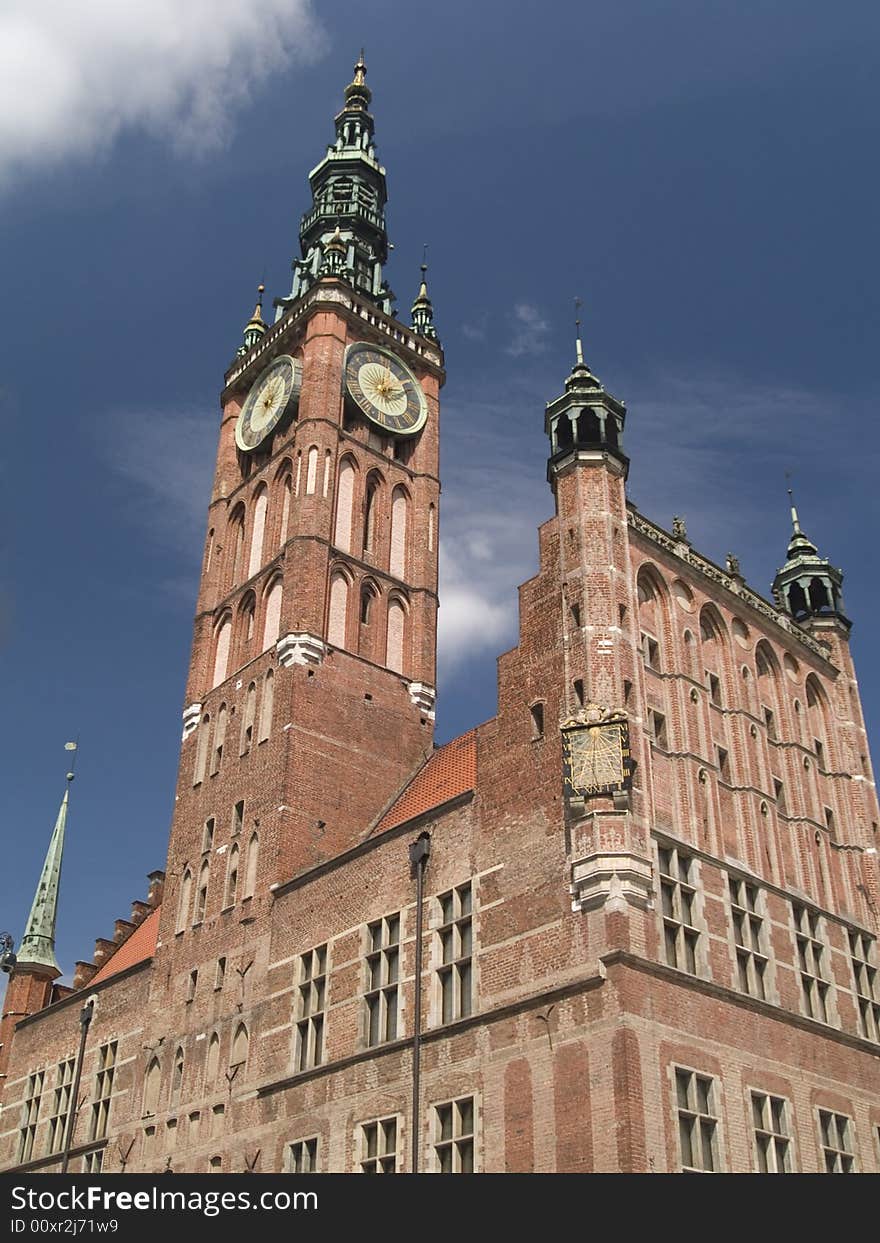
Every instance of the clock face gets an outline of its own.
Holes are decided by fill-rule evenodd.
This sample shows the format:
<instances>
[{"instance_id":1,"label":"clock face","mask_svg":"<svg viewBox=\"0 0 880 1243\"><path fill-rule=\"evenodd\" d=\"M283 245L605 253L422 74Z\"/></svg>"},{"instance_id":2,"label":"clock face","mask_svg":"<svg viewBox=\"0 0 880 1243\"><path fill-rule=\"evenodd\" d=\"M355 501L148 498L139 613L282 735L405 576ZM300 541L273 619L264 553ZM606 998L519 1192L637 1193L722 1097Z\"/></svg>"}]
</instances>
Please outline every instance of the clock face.
<instances>
[{"instance_id":1,"label":"clock face","mask_svg":"<svg viewBox=\"0 0 880 1243\"><path fill-rule=\"evenodd\" d=\"M294 399L298 398L300 383L300 363L288 355L282 355L275 359L257 379L251 389L239 416L235 431L236 443L241 450L248 452L254 449L266 439L280 422Z\"/></svg>"},{"instance_id":2,"label":"clock face","mask_svg":"<svg viewBox=\"0 0 880 1243\"><path fill-rule=\"evenodd\" d=\"M366 417L385 431L397 436L413 435L422 428L427 418L427 403L422 387L410 369L390 351L363 342L348 347L345 365L345 380L348 393Z\"/></svg>"},{"instance_id":3,"label":"clock face","mask_svg":"<svg viewBox=\"0 0 880 1243\"><path fill-rule=\"evenodd\" d=\"M563 746L565 769L565 782L569 793L582 797L622 790L629 786L632 774L627 721L620 721L565 730L563 734Z\"/></svg>"}]
</instances>

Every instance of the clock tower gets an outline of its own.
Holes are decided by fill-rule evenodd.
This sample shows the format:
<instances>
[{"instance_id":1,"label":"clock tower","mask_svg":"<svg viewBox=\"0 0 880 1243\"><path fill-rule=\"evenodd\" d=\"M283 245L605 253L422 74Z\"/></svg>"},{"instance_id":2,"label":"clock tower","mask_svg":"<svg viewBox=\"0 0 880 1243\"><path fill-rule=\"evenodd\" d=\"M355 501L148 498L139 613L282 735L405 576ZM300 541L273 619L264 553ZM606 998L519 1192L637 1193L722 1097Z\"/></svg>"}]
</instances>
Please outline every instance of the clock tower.
<instances>
[{"instance_id":1,"label":"clock tower","mask_svg":"<svg viewBox=\"0 0 880 1243\"><path fill-rule=\"evenodd\" d=\"M382 269L388 249L384 218L385 173L377 158L362 56L336 122L336 140L310 177L314 205L302 218L292 293L277 300L273 325L262 318L262 294L226 377L186 700L178 787L169 855L164 940L189 906L206 918L240 901L357 846L433 749L437 604L439 392L444 380L443 359L423 278L410 327L395 318Z\"/></svg>"}]
</instances>

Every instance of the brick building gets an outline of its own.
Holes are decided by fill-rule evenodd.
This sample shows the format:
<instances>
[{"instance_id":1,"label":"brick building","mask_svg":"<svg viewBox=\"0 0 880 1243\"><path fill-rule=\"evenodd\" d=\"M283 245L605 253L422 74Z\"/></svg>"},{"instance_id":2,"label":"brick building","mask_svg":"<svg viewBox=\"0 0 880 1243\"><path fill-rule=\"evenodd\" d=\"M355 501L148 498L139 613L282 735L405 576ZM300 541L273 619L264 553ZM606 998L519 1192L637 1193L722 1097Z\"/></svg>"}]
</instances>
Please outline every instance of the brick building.
<instances>
[{"instance_id":1,"label":"brick building","mask_svg":"<svg viewBox=\"0 0 880 1243\"><path fill-rule=\"evenodd\" d=\"M441 748L433 744L437 596L439 412L444 363L424 278L408 326L395 318L383 275L385 176L376 154L362 61L336 118L336 140L314 170L291 292L266 324L260 299L226 379L186 695L177 794L165 871L64 988L54 951L55 911L67 810L65 795L27 928L10 971L0 1031L0 1168L58 1171L68 1143L72 1170L281 1171L471 1171L880 1171L880 981L878 977L877 804L838 571L820 556L792 510L793 532L770 602L746 585L733 558L722 569L694 550L680 521L663 531L626 500L625 407L605 389L581 356L545 413L554 514L539 530L539 573L519 589L519 644L498 659L498 715Z\"/></svg>"}]
</instances>

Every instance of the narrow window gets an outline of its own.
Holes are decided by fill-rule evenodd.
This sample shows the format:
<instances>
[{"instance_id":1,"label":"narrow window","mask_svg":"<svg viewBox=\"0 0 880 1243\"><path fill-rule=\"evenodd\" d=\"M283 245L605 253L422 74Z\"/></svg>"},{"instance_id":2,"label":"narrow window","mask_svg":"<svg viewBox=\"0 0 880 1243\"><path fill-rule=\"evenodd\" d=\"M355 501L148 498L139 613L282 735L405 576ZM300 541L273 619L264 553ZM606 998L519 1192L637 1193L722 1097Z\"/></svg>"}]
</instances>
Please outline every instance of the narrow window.
<instances>
[{"instance_id":1,"label":"narrow window","mask_svg":"<svg viewBox=\"0 0 880 1243\"><path fill-rule=\"evenodd\" d=\"M531 706L530 711L532 730L532 739L539 739L544 737L544 707L543 703L537 703Z\"/></svg>"},{"instance_id":2,"label":"narrow window","mask_svg":"<svg viewBox=\"0 0 880 1243\"><path fill-rule=\"evenodd\" d=\"M575 628L580 628L581 624L581 608L579 603L573 603L571 606L572 623Z\"/></svg>"},{"instance_id":3,"label":"narrow window","mask_svg":"<svg viewBox=\"0 0 880 1243\"><path fill-rule=\"evenodd\" d=\"M196 762L193 784L198 785L204 780L210 744L210 723L211 719L209 714L204 714L201 719L198 732L198 742Z\"/></svg>"},{"instance_id":4,"label":"narrow window","mask_svg":"<svg viewBox=\"0 0 880 1243\"><path fill-rule=\"evenodd\" d=\"M325 499L328 495L329 491L329 483L331 471L332 458L331 449L325 449L325 459L322 494Z\"/></svg>"},{"instance_id":5,"label":"narrow window","mask_svg":"<svg viewBox=\"0 0 880 1243\"><path fill-rule=\"evenodd\" d=\"M255 501L250 553L247 575L248 579L252 577L259 571L263 563L263 551L268 502L268 494L264 487L260 492Z\"/></svg>"},{"instance_id":6,"label":"narrow window","mask_svg":"<svg viewBox=\"0 0 880 1243\"><path fill-rule=\"evenodd\" d=\"M265 675L260 712L259 741L263 742L269 738L271 734L274 697L274 671L270 668Z\"/></svg>"},{"instance_id":7,"label":"narrow window","mask_svg":"<svg viewBox=\"0 0 880 1243\"><path fill-rule=\"evenodd\" d=\"M645 666L655 671L660 671L660 664L659 645L656 639L647 634L642 634L643 652L643 658Z\"/></svg>"},{"instance_id":8,"label":"narrow window","mask_svg":"<svg viewBox=\"0 0 880 1243\"><path fill-rule=\"evenodd\" d=\"M158 1058L154 1057L149 1063L145 1077L143 1100L143 1116L150 1116L156 1113L158 1105L159 1093L161 1081L161 1068Z\"/></svg>"},{"instance_id":9,"label":"narrow window","mask_svg":"<svg viewBox=\"0 0 880 1243\"><path fill-rule=\"evenodd\" d=\"M848 934L851 962L854 980L854 988L859 1014L859 1026L861 1035L869 1040L880 1043L880 984L878 973L875 937L850 929Z\"/></svg>"},{"instance_id":10,"label":"narrow window","mask_svg":"<svg viewBox=\"0 0 880 1243\"><path fill-rule=\"evenodd\" d=\"M473 1003L473 978L472 965L473 943L473 884L469 883L440 895L438 899L441 924L437 929L438 955L440 965L437 972L440 986L441 1020L444 1024L471 1015Z\"/></svg>"},{"instance_id":11,"label":"narrow window","mask_svg":"<svg viewBox=\"0 0 880 1243\"><path fill-rule=\"evenodd\" d=\"M298 498L300 494L302 459L302 453L300 449L297 454L296 465L296 469L294 489L294 496Z\"/></svg>"},{"instance_id":12,"label":"narrow window","mask_svg":"<svg viewBox=\"0 0 880 1243\"><path fill-rule=\"evenodd\" d=\"M206 1063L206 1083L211 1086L216 1082L219 1066L219 1037L215 1031L210 1038Z\"/></svg>"},{"instance_id":13,"label":"narrow window","mask_svg":"<svg viewBox=\"0 0 880 1243\"><path fill-rule=\"evenodd\" d=\"M709 684L710 698L712 703L717 706L721 706L722 702L721 695L721 685L719 677L715 674L707 671L707 676Z\"/></svg>"},{"instance_id":14,"label":"narrow window","mask_svg":"<svg viewBox=\"0 0 880 1243\"><path fill-rule=\"evenodd\" d=\"M258 835L255 831L251 837L248 847L246 865L243 898L251 898L255 892L257 875L259 851L259 840Z\"/></svg>"},{"instance_id":15,"label":"narrow window","mask_svg":"<svg viewBox=\"0 0 880 1243\"><path fill-rule=\"evenodd\" d=\"M405 614L403 606L399 600L391 599L388 608L386 650L386 666L395 672L402 673L404 668L404 652Z\"/></svg>"},{"instance_id":16,"label":"narrow window","mask_svg":"<svg viewBox=\"0 0 880 1243\"><path fill-rule=\"evenodd\" d=\"M182 1047L178 1047L175 1054L172 1072L172 1077L170 1098L170 1102L173 1108L179 1103L182 1092L184 1069L184 1055Z\"/></svg>"},{"instance_id":17,"label":"narrow window","mask_svg":"<svg viewBox=\"0 0 880 1243\"><path fill-rule=\"evenodd\" d=\"M280 578L275 578L265 598L264 606L265 614L262 648L263 652L274 645L279 638L281 619L283 592L282 582Z\"/></svg>"},{"instance_id":18,"label":"narrow window","mask_svg":"<svg viewBox=\"0 0 880 1243\"><path fill-rule=\"evenodd\" d=\"M365 998L367 1023L367 1042L369 1046L374 1046L397 1038L398 1029L400 931L400 912L368 925L367 929L366 984Z\"/></svg>"},{"instance_id":19,"label":"narrow window","mask_svg":"<svg viewBox=\"0 0 880 1243\"><path fill-rule=\"evenodd\" d=\"M288 473L284 478L282 488L282 508L279 535L279 546L282 547L287 543L289 524L291 503L292 487L291 477Z\"/></svg>"},{"instance_id":20,"label":"narrow window","mask_svg":"<svg viewBox=\"0 0 880 1243\"><path fill-rule=\"evenodd\" d=\"M194 924L201 923L205 917L210 869L210 864L206 858L202 864L199 872L199 876L193 920Z\"/></svg>"},{"instance_id":21,"label":"narrow window","mask_svg":"<svg viewBox=\"0 0 880 1243\"><path fill-rule=\"evenodd\" d=\"M226 679L231 637L231 620L227 615L221 623L216 633L215 640L215 657L213 673L212 687L216 687Z\"/></svg>"},{"instance_id":22,"label":"narrow window","mask_svg":"<svg viewBox=\"0 0 880 1243\"><path fill-rule=\"evenodd\" d=\"M753 1123L757 1156L757 1168L759 1173L791 1173L791 1138L788 1117L788 1104L786 1099L752 1091L751 1096Z\"/></svg>"},{"instance_id":23,"label":"narrow window","mask_svg":"<svg viewBox=\"0 0 880 1243\"><path fill-rule=\"evenodd\" d=\"M227 718L227 710L225 702L219 706L215 727L210 770L211 775L215 774L221 769L224 748Z\"/></svg>"},{"instance_id":24,"label":"narrow window","mask_svg":"<svg viewBox=\"0 0 880 1243\"><path fill-rule=\"evenodd\" d=\"M285 1164L286 1172L296 1174L317 1173L318 1143L318 1136L298 1141L288 1145Z\"/></svg>"},{"instance_id":25,"label":"narrow window","mask_svg":"<svg viewBox=\"0 0 880 1243\"><path fill-rule=\"evenodd\" d=\"M237 900L238 878L239 848L235 843L231 848L229 854L224 902L224 909L234 906Z\"/></svg>"},{"instance_id":26,"label":"narrow window","mask_svg":"<svg viewBox=\"0 0 880 1243\"><path fill-rule=\"evenodd\" d=\"M779 811L784 814L786 810L784 787L783 783L778 778L773 778L774 795Z\"/></svg>"},{"instance_id":27,"label":"narrow window","mask_svg":"<svg viewBox=\"0 0 880 1243\"><path fill-rule=\"evenodd\" d=\"M374 551L376 534L375 527L379 487L378 479L372 478L368 480L364 509L363 549L365 553Z\"/></svg>"},{"instance_id":28,"label":"narrow window","mask_svg":"<svg viewBox=\"0 0 880 1243\"><path fill-rule=\"evenodd\" d=\"M696 869L694 860L682 851L672 847L658 846L658 853L662 918L666 961L670 966L696 974L698 949L701 935L697 925L697 907Z\"/></svg>"},{"instance_id":29,"label":"narrow window","mask_svg":"<svg viewBox=\"0 0 880 1243\"><path fill-rule=\"evenodd\" d=\"M247 1060L249 1047L249 1036L247 1028L242 1022L236 1028L232 1044L230 1059L230 1069L237 1066L244 1066Z\"/></svg>"},{"instance_id":30,"label":"narrow window","mask_svg":"<svg viewBox=\"0 0 880 1243\"><path fill-rule=\"evenodd\" d=\"M202 854L209 852L213 849L214 834L215 830L215 817L209 817L204 824L202 844Z\"/></svg>"},{"instance_id":31,"label":"narrow window","mask_svg":"<svg viewBox=\"0 0 880 1243\"><path fill-rule=\"evenodd\" d=\"M318 451L317 447L313 446L308 450L307 468L306 495L314 494L316 487L316 481L318 458Z\"/></svg>"},{"instance_id":32,"label":"narrow window","mask_svg":"<svg viewBox=\"0 0 880 1243\"><path fill-rule=\"evenodd\" d=\"M855 1162L852 1144L851 1121L847 1116L830 1111L820 1109L818 1113L822 1151L825 1165L825 1173L854 1173Z\"/></svg>"},{"instance_id":33,"label":"narrow window","mask_svg":"<svg viewBox=\"0 0 880 1243\"><path fill-rule=\"evenodd\" d=\"M718 1170L717 1141L717 1112L714 1104L715 1088L713 1079L687 1070L676 1068L675 1073L677 1108L682 1169L687 1172L710 1172Z\"/></svg>"},{"instance_id":34,"label":"narrow window","mask_svg":"<svg viewBox=\"0 0 880 1243\"><path fill-rule=\"evenodd\" d=\"M360 1128L359 1148L360 1152L360 1171L366 1174L393 1174L398 1172L398 1126L396 1116L362 1124Z\"/></svg>"},{"instance_id":35,"label":"narrow window","mask_svg":"<svg viewBox=\"0 0 880 1243\"><path fill-rule=\"evenodd\" d=\"M231 834L233 837L238 835L242 831L244 820L244 811L245 805L244 800L240 800L234 805L231 829Z\"/></svg>"},{"instance_id":36,"label":"narrow window","mask_svg":"<svg viewBox=\"0 0 880 1243\"><path fill-rule=\"evenodd\" d=\"M365 586L362 590L361 595L360 620L362 625L369 625L371 614L374 595L372 590L369 586Z\"/></svg>"},{"instance_id":37,"label":"narrow window","mask_svg":"<svg viewBox=\"0 0 880 1243\"><path fill-rule=\"evenodd\" d=\"M757 887L729 875L728 882L739 984L744 992L761 999L766 999L765 978L767 966L766 940L763 916L760 909L760 893Z\"/></svg>"},{"instance_id":38,"label":"narrow window","mask_svg":"<svg viewBox=\"0 0 880 1243\"><path fill-rule=\"evenodd\" d=\"M334 540L336 547L345 552L351 551L352 516L355 473L354 465L350 458L346 458L340 463L337 487L337 507Z\"/></svg>"},{"instance_id":39,"label":"narrow window","mask_svg":"<svg viewBox=\"0 0 880 1243\"><path fill-rule=\"evenodd\" d=\"M225 956L218 958L215 973L214 991L218 991L222 990L225 981L226 965L227 961Z\"/></svg>"},{"instance_id":40,"label":"narrow window","mask_svg":"<svg viewBox=\"0 0 880 1243\"><path fill-rule=\"evenodd\" d=\"M657 746L664 750L668 750L668 743L666 725L666 719L663 714L655 710L651 709L648 713L653 739Z\"/></svg>"},{"instance_id":41,"label":"narrow window","mask_svg":"<svg viewBox=\"0 0 880 1243\"><path fill-rule=\"evenodd\" d=\"M435 538L435 505L431 504L428 511L428 551L433 553Z\"/></svg>"},{"instance_id":42,"label":"narrow window","mask_svg":"<svg viewBox=\"0 0 880 1243\"><path fill-rule=\"evenodd\" d=\"M438 1105L434 1109L434 1134L435 1167L439 1173L473 1173L475 1169L474 1144L474 1097L468 1097Z\"/></svg>"},{"instance_id":43,"label":"narrow window","mask_svg":"<svg viewBox=\"0 0 880 1243\"><path fill-rule=\"evenodd\" d=\"M830 981L826 973L827 952L822 933L821 918L817 912L794 902L792 906L798 962L800 970L802 1007L807 1016L823 1022L829 1022L829 999Z\"/></svg>"},{"instance_id":44,"label":"narrow window","mask_svg":"<svg viewBox=\"0 0 880 1243\"><path fill-rule=\"evenodd\" d=\"M63 1147L70 1107L70 1100L75 1067L75 1058L71 1057L59 1063L56 1070L56 1080L49 1121L49 1137L48 1150L50 1154L62 1151Z\"/></svg>"},{"instance_id":45,"label":"narrow window","mask_svg":"<svg viewBox=\"0 0 880 1243\"><path fill-rule=\"evenodd\" d=\"M348 603L348 580L340 573L335 573L331 580L327 640L331 645L342 648L346 647L346 622Z\"/></svg>"},{"instance_id":46,"label":"narrow window","mask_svg":"<svg viewBox=\"0 0 880 1243\"><path fill-rule=\"evenodd\" d=\"M297 1037L296 1068L300 1071L321 1065L323 1058L324 1026L326 995L327 945L324 944L301 956L299 970L300 981L297 998Z\"/></svg>"},{"instance_id":47,"label":"narrow window","mask_svg":"<svg viewBox=\"0 0 880 1243\"><path fill-rule=\"evenodd\" d=\"M34 1143L39 1117L45 1074L44 1070L30 1075L22 1111L22 1117L19 1134L19 1142L18 1163L28 1162L33 1154Z\"/></svg>"},{"instance_id":48,"label":"narrow window","mask_svg":"<svg viewBox=\"0 0 880 1243\"><path fill-rule=\"evenodd\" d=\"M773 741L777 740L777 735L774 714L772 710L764 706L763 712L768 738Z\"/></svg>"},{"instance_id":49,"label":"narrow window","mask_svg":"<svg viewBox=\"0 0 880 1243\"><path fill-rule=\"evenodd\" d=\"M242 731L240 747L240 755L247 755L252 746L256 708L256 683L251 682L246 693L244 709L242 720Z\"/></svg>"},{"instance_id":50,"label":"narrow window","mask_svg":"<svg viewBox=\"0 0 880 1243\"><path fill-rule=\"evenodd\" d=\"M198 980L198 969L192 969L189 974L187 988L187 995L186 999L187 1003L191 1003L195 998Z\"/></svg>"},{"instance_id":51,"label":"narrow window","mask_svg":"<svg viewBox=\"0 0 880 1243\"><path fill-rule=\"evenodd\" d=\"M407 495L404 488L397 486L392 493L392 510L390 564L390 573L399 579L406 578L407 528Z\"/></svg>"},{"instance_id":52,"label":"narrow window","mask_svg":"<svg viewBox=\"0 0 880 1243\"><path fill-rule=\"evenodd\" d=\"M573 683L573 687L576 706L579 708L583 708L584 704L584 685L582 679L576 679Z\"/></svg>"},{"instance_id":53,"label":"narrow window","mask_svg":"<svg viewBox=\"0 0 880 1243\"><path fill-rule=\"evenodd\" d=\"M720 746L716 746L717 763L720 777L723 782L729 782L729 760L728 751Z\"/></svg>"},{"instance_id":54,"label":"narrow window","mask_svg":"<svg viewBox=\"0 0 880 1243\"><path fill-rule=\"evenodd\" d=\"M180 932L184 930L187 924L189 917L190 904L192 900L192 874L188 866L183 875L181 886L176 931Z\"/></svg>"}]
</instances>

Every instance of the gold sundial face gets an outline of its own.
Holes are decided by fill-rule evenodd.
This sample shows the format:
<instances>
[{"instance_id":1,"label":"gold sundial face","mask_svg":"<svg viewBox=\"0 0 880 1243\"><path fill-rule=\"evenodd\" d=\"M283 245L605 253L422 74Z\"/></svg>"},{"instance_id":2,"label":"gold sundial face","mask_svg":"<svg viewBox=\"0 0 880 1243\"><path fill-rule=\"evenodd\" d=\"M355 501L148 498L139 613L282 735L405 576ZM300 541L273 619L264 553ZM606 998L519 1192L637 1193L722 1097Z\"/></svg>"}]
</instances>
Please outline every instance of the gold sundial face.
<instances>
[{"instance_id":1,"label":"gold sundial face","mask_svg":"<svg viewBox=\"0 0 880 1243\"><path fill-rule=\"evenodd\" d=\"M235 431L236 443L241 451L250 452L264 441L281 421L288 409L298 396L300 384L300 363L288 355L282 355L275 359L257 379L251 389L239 416Z\"/></svg>"},{"instance_id":2,"label":"gold sundial face","mask_svg":"<svg viewBox=\"0 0 880 1243\"><path fill-rule=\"evenodd\" d=\"M632 768L627 721L622 718L610 721L583 724L575 723L563 729L564 777L567 793L579 797L586 797L623 790L631 784Z\"/></svg>"},{"instance_id":3,"label":"gold sundial face","mask_svg":"<svg viewBox=\"0 0 880 1243\"><path fill-rule=\"evenodd\" d=\"M366 343L356 343L348 347L345 365L345 380L347 391L364 415L383 430L397 436L413 435L421 429L427 418L427 403L419 381L408 367L392 352Z\"/></svg>"}]
</instances>

